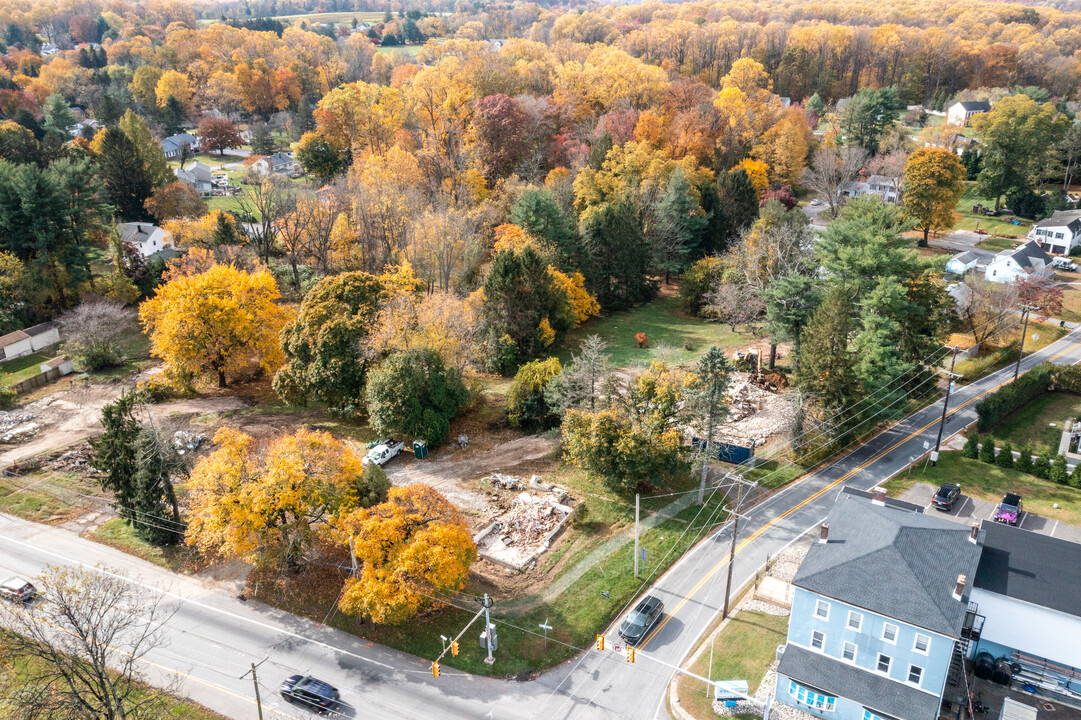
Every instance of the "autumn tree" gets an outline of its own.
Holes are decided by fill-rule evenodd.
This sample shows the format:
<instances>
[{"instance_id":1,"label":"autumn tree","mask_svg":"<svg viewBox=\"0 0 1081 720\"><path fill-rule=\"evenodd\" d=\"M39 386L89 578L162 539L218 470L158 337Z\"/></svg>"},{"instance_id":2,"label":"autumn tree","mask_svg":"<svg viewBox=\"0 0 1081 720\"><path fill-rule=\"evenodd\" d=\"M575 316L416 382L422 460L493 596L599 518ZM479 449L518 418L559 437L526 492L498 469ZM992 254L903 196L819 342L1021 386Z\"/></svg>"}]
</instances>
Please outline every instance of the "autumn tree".
<instances>
[{"instance_id":1,"label":"autumn tree","mask_svg":"<svg viewBox=\"0 0 1081 720\"><path fill-rule=\"evenodd\" d=\"M358 410L362 402L369 361L363 347L370 331L384 293L383 286L377 278L362 272L349 272L323 279L306 294L295 320L282 329L281 344L287 361L274 377L274 390L288 402L301 405L315 398L337 412L348 413Z\"/></svg>"},{"instance_id":2,"label":"autumn tree","mask_svg":"<svg viewBox=\"0 0 1081 720\"><path fill-rule=\"evenodd\" d=\"M527 139L521 131L527 121L526 117L519 107L517 101L505 94L500 93L482 98L475 103L472 127L477 139L479 159L485 168L487 177L492 180L508 176L525 156L528 149Z\"/></svg>"},{"instance_id":3,"label":"autumn tree","mask_svg":"<svg viewBox=\"0 0 1081 720\"><path fill-rule=\"evenodd\" d=\"M811 163L804 175L803 184L818 194L826 202L831 217L836 217L844 200L844 193L862 170L867 160L866 151L855 145L847 145L839 147L821 144L812 157Z\"/></svg>"},{"instance_id":4,"label":"autumn tree","mask_svg":"<svg viewBox=\"0 0 1081 720\"><path fill-rule=\"evenodd\" d=\"M209 554L239 558L256 565L296 570L318 537L329 537L331 525L342 515L384 501L389 484L384 476L365 475L361 458L327 433L302 430L273 440L263 453L259 453L252 438L239 430L223 426L214 437L215 449L195 465L187 483L190 511L186 542Z\"/></svg>"},{"instance_id":5,"label":"autumn tree","mask_svg":"<svg viewBox=\"0 0 1081 720\"><path fill-rule=\"evenodd\" d=\"M1063 304L1064 291L1063 287L1052 279L1029 276L1023 276L1015 281L1017 300L1021 304L1029 307L1037 313L1041 320L1062 314Z\"/></svg>"},{"instance_id":6,"label":"autumn tree","mask_svg":"<svg viewBox=\"0 0 1081 720\"><path fill-rule=\"evenodd\" d=\"M155 96L157 108L165 108L169 97L174 97L185 110L191 106L192 98L192 89L188 77L183 73L173 70L166 70L159 79L155 87Z\"/></svg>"},{"instance_id":7,"label":"autumn tree","mask_svg":"<svg viewBox=\"0 0 1081 720\"><path fill-rule=\"evenodd\" d=\"M548 407L546 390L553 380L558 377L562 370L562 366L557 358L553 357L524 364L519 368L507 397L508 418L513 426L535 430L548 428L559 420L553 408Z\"/></svg>"},{"instance_id":8,"label":"autumn tree","mask_svg":"<svg viewBox=\"0 0 1081 720\"><path fill-rule=\"evenodd\" d=\"M393 293L383 304L367 338L366 347L369 355L377 357L414 350L429 349L437 351L449 365L461 372L480 355L480 335L482 327L482 300L477 293L464 300L452 292L436 291L430 294L419 295L412 292Z\"/></svg>"},{"instance_id":9,"label":"autumn tree","mask_svg":"<svg viewBox=\"0 0 1081 720\"><path fill-rule=\"evenodd\" d=\"M713 456L713 441L719 426L728 417L727 393L731 380L732 368L721 349L712 345L696 363L691 381L688 387L688 395L691 418L696 431L704 436L702 445L703 455L699 488L697 499L699 504L703 503L710 461Z\"/></svg>"},{"instance_id":10,"label":"autumn tree","mask_svg":"<svg viewBox=\"0 0 1081 720\"><path fill-rule=\"evenodd\" d=\"M555 340L554 320L559 317L561 306L566 303L565 296L558 292L543 260L530 244L519 252L508 249L496 253L484 283L484 314L496 338L507 334L522 355L531 356Z\"/></svg>"},{"instance_id":11,"label":"autumn tree","mask_svg":"<svg viewBox=\"0 0 1081 720\"><path fill-rule=\"evenodd\" d=\"M462 590L471 566L477 560L477 551L468 526L456 508L432 487L420 483L407 486L390 488L386 502L344 514L334 522L337 539L351 548L358 572L348 579L339 601L339 608L349 615L360 615L380 624L401 624L413 618L424 609L440 603L433 598Z\"/></svg>"},{"instance_id":12,"label":"autumn tree","mask_svg":"<svg viewBox=\"0 0 1081 720\"><path fill-rule=\"evenodd\" d=\"M152 186L156 187L176 181L175 176L169 166L162 149L141 117L131 110L127 110L118 122L118 126L135 146L135 153L142 164Z\"/></svg>"},{"instance_id":13,"label":"autumn tree","mask_svg":"<svg viewBox=\"0 0 1081 720\"><path fill-rule=\"evenodd\" d=\"M146 211L155 217L159 222L177 218L202 218L206 213L207 203L192 186L186 183L177 181L154 188L150 195L144 202Z\"/></svg>"},{"instance_id":14,"label":"autumn tree","mask_svg":"<svg viewBox=\"0 0 1081 720\"><path fill-rule=\"evenodd\" d=\"M961 287L966 288L958 293L957 312L963 323L964 330L971 334L976 347L998 340L1012 330L1015 324L1012 312L1018 302L1017 284L992 282L976 276L967 278L965 283Z\"/></svg>"},{"instance_id":15,"label":"autumn tree","mask_svg":"<svg viewBox=\"0 0 1081 720\"><path fill-rule=\"evenodd\" d=\"M224 156L224 150L238 147L244 143L233 122L223 117L208 116L201 119L197 130L201 149L209 152L218 151L220 156Z\"/></svg>"},{"instance_id":16,"label":"autumn tree","mask_svg":"<svg viewBox=\"0 0 1081 720\"><path fill-rule=\"evenodd\" d=\"M281 364L283 357L278 338L280 330L290 320L290 312L277 304L279 293L273 277L265 271L252 274L227 266L218 265L197 276L177 278L158 289L157 294L140 306L140 318L151 342L151 353L164 361L168 376L186 385L196 378L208 375L216 377L219 387L226 387L228 378L255 371L274 372Z\"/></svg>"},{"instance_id":17,"label":"autumn tree","mask_svg":"<svg viewBox=\"0 0 1081 720\"><path fill-rule=\"evenodd\" d=\"M432 448L442 444L450 428L450 421L460 410L470 396L457 370L447 367L439 353L428 348L389 355L369 376L366 394L367 407L370 423L382 435L397 434L424 440Z\"/></svg>"},{"instance_id":18,"label":"autumn tree","mask_svg":"<svg viewBox=\"0 0 1081 720\"><path fill-rule=\"evenodd\" d=\"M921 148L911 155L905 167L904 195L903 202L906 212L916 220L918 228L924 232L920 246L926 246L930 232L938 232L953 226L955 208L965 190L965 170L961 162L955 154L942 148Z\"/></svg>"},{"instance_id":19,"label":"autumn tree","mask_svg":"<svg viewBox=\"0 0 1081 720\"><path fill-rule=\"evenodd\" d=\"M27 327L30 308L30 297L34 289L34 284L26 267L12 252L0 251L0 331L4 334Z\"/></svg>"}]
</instances>

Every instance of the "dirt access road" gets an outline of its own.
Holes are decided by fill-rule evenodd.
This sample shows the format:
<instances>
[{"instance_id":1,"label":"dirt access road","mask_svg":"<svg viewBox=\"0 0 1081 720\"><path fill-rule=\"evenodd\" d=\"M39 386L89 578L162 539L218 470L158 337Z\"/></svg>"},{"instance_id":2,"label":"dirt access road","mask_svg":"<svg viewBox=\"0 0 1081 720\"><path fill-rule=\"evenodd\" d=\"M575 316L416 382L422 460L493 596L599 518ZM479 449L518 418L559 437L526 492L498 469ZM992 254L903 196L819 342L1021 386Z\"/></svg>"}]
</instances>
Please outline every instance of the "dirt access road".
<instances>
[{"instance_id":1,"label":"dirt access road","mask_svg":"<svg viewBox=\"0 0 1081 720\"><path fill-rule=\"evenodd\" d=\"M122 391L132 388L129 382L80 386L54 393L24 405L12 409L11 413L28 413L34 417L27 422L37 424L36 432L26 440L12 445L0 445L0 469L28 460L41 454L53 451L84 440L102 431L101 418L102 407L119 397ZM239 409L249 406L246 401L237 397L225 396L221 397L200 397L149 406L152 419L164 419L174 414L200 414Z\"/></svg>"}]
</instances>

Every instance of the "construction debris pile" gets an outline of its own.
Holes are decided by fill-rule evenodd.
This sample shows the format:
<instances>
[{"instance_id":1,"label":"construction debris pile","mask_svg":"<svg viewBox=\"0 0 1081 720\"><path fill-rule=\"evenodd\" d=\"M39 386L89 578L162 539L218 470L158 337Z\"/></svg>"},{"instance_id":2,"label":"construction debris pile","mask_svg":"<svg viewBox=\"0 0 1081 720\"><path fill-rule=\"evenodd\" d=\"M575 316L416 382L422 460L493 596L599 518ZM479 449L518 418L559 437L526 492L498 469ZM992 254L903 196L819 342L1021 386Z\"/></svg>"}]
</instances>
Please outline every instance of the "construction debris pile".
<instances>
[{"instance_id":1,"label":"construction debris pile","mask_svg":"<svg viewBox=\"0 0 1081 720\"><path fill-rule=\"evenodd\" d=\"M786 386L787 380L783 374L763 376L750 376L742 382L735 383L728 395L729 414L720 431L725 441L746 446L753 444L757 447L764 445L771 435L789 433L794 417L794 405L783 396L769 389L770 384L775 388Z\"/></svg>"},{"instance_id":2,"label":"construction debris pile","mask_svg":"<svg viewBox=\"0 0 1081 720\"><path fill-rule=\"evenodd\" d=\"M561 529L571 514L572 508L566 505L567 493L560 488L543 483L538 476L533 476L529 482L531 488L543 490L543 494L524 491L518 493L507 511L493 519L492 523L474 537L480 557L517 570L524 569L549 547L552 540ZM483 479L494 487L512 489L524 487L525 483L518 478L496 474Z\"/></svg>"},{"instance_id":3,"label":"construction debris pile","mask_svg":"<svg viewBox=\"0 0 1081 720\"><path fill-rule=\"evenodd\" d=\"M64 452L49 462L49 464L54 470L62 472L71 472L88 473L91 469L89 464L93 454L93 450L88 443L83 443Z\"/></svg>"},{"instance_id":4,"label":"construction debris pile","mask_svg":"<svg viewBox=\"0 0 1081 720\"><path fill-rule=\"evenodd\" d=\"M17 443L35 435L39 427L37 423L32 422L34 416L30 413L25 411L11 412L0 411L0 443Z\"/></svg>"},{"instance_id":5,"label":"construction debris pile","mask_svg":"<svg viewBox=\"0 0 1081 720\"><path fill-rule=\"evenodd\" d=\"M187 452L196 450L207 438L205 434L201 433L197 434L181 430L174 432L173 439L173 443L179 454L183 455Z\"/></svg>"}]
</instances>

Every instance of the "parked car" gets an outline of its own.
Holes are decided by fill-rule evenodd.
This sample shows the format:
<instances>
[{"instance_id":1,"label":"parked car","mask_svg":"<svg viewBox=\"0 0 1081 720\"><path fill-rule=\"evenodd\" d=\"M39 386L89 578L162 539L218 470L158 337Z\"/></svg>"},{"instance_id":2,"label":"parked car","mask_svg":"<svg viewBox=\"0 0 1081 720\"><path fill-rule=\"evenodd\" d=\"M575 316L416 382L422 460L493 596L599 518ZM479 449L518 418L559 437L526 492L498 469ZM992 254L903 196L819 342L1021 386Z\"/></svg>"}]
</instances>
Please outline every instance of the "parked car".
<instances>
[{"instance_id":1,"label":"parked car","mask_svg":"<svg viewBox=\"0 0 1081 720\"><path fill-rule=\"evenodd\" d=\"M816 198L810 201L810 205L816 207L822 205L822 201L820 199Z\"/></svg>"},{"instance_id":2,"label":"parked car","mask_svg":"<svg viewBox=\"0 0 1081 720\"><path fill-rule=\"evenodd\" d=\"M1054 257L1051 262L1052 267L1059 270L1074 272L1078 271L1078 266L1068 258L1062 257Z\"/></svg>"},{"instance_id":3,"label":"parked car","mask_svg":"<svg viewBox=\"0 0 1081 720\"><path fill-rule=\"evenodd\" d=\"M381 466L399 454L404 448L404 443L391 438L372 447L363 461L365 464L373 462Z\"/></svg>"},{"instance_id":4,"label":"parked car","mask_svg":"<svg viewBox=\"0 0 1081 720\"><path fill-rule=\"evenodd\" d=\"M993 520L1013 526L1017 526L1023 508L1021 496L1013 493L1007 493L1003 498L993 515Z\"/></svg>"},{"instance_id":5,"label":"parked car","mask_svg":"<svg viewBox=\"0 0 1081 720\"><path fill-rule=\"evenodd\" d=\"M932 499L932 504L937 510L947 511L951 510L955 502L960 495L961 488L958 484L942 484Z\"/></svg>"},{"instance_id":6,"label":"parked car","mask_svg":"<svg viewBox=\"0 0 1081 720\"><path fill-rule=\"evenodd\" d=\"M39 594L35 586L27 580L17 577L11 577L0 583L0 596L7 600L22 602L30 602Z\"/></svg>"},{"instance_id":7,"label":"parked car","mask_svg":"<svg viewBox=\"0 0 1081 720\"><path fill-rule=\"evenodd\" d=\"M663 601L653 596L646 596L638 604L621 625L618 632L619 636L630 645L637 645L645 638L648 632L663 614Z\"/></svg>"},{"instance_id":8,"label":"parked car","mask_svg":"<svg viewBox=\"0 0 1081 720\"><path fill-rule=\"evenodd\" d=\"M310 676L304 676L297 674L288 678L281 684L280 693L286 700L319 710L332 707L339 701L340 695L337 689L325 682Z\"/></svg>"}]
</instances>

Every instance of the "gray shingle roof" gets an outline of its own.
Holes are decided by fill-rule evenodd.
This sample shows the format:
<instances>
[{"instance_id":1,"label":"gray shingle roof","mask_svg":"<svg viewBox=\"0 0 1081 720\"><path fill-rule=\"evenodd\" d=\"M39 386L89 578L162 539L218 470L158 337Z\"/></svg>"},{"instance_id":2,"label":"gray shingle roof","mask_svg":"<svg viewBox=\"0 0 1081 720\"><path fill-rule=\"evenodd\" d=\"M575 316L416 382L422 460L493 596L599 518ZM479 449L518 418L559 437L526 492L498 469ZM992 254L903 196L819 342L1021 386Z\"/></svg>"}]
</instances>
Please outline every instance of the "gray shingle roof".
<instances>
[{"instance_id":1,"label":"gray shingle roof","mask_svg":"<svg viewBox=\"0 0 1081 720\"><path fill-rule=\"evenodd\" d=\"M1075 233L1081 230L1081 210L1058 210L1053 212L1051 216L1034 223L1033 227L1041 228L1046 227L1068 227L1071 231Z\"/></svg>"},{"instance_id":2,"label":"gray shingle roof","mask_svg":"<svg viewBox=\"0 0 1081 720\"><path fill-rule=\"evenodd\" d=\"M973 251L966 251L956 255L950 260L960 261L963 265L974 261L978 261L979 257Z\"/></svg>"},{"instance_id":3,"label":"gray shingle roof","mask_svg":"<svg viewBox=\"0 0 1081 720\"><path fill-rule=\"evenodd\" d=\"M866 493L845 488L829 514L829 542L812 546L796 574L793 585L916 626L952 637L959 637L972 580L979 558L980 546L968 540L969 529L957 523L923 514L922 507L891 500L885 505L873 504ZM969 580L961 601L954 599L953 592L958 575L965 575Z\"/></svg>"},{"instance_id":4,"label":"gray shingle roof","mask_svg":"<svg viewBox=\"0 0 1081 720\"><path fill-rule=\"evenodd\" d=\"M3 348L23 340L27 340L30 336L23 330L17 330L10 333L0 336L0 348Z\"/></svg>"},{"instance_id":5,"label":"gray shingle roof","mask_svg":"<svg viewBox=\"0 0 1081 720\"><path fill-rule=\"evenodd\" d=\"M31 327L24 330L27 335L34 337L43 334L52 330L58 328L57 324L50 321L48 321Z\"/></svg>"},{"instance_id":6,"label":"gray shingle roof","mask_svg":"<svg viewBox=\"0 0 1081 720\"><path fill-rule=\"evenodd\" d=\"M788 644L778 667L778 673L830 695L844 697L860 704L882 716L888 715L905 720L936 720L940 705L940 698L916 688L806 649ZM788 688L778 688L778 694L783 697Z\"/></svg>"},{"instance_id":7,"label":"gray shingle roof","mask_svg":"<svg viewBox=\"0 0 1081 720\"><path fill-rule=\"evenodd\" d=\"M1021 267L1027 270L1042 268L1050 264L1052 259L1040 246L1034 239L1011 251L1007 250L999 254L1003 254L1013 258Z\"/></svg>"},{"instance_id":8,"label":"gray shingle roof","mask_svg":"<svg viewBox=\"0 0 1081 720\"><path fill-rule=\"evenodd\" d=\"M985 101L961 101L959 103L966 112L988 112L991 108L990 104Z\"/></svg>"},{"instance_id":9,"label":"gray shingle roof","mask_svg":"<svg viewBox=\"0 0 1081 720\"><path fill-rule=\"evenodd\" d=\"M984 551L975 575L974 586L984 590L1081 617L1081 556L1081 545L1064 540L986 520L981 524L986 534Z\"/></svg>"}]
</instances>

